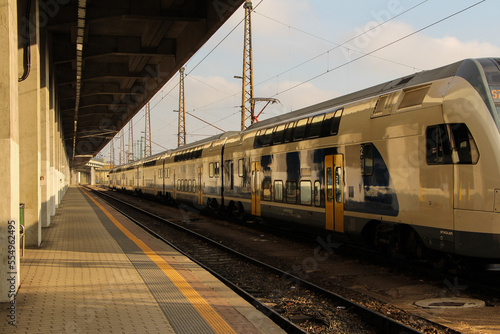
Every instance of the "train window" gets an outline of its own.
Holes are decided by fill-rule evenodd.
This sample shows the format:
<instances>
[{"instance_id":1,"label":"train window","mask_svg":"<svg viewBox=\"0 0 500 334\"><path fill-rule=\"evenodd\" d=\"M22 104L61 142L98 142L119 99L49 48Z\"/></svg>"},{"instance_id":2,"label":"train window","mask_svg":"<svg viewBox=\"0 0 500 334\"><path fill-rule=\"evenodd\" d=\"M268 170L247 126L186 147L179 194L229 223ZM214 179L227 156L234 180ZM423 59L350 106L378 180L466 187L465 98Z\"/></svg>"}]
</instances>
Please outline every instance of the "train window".
<instances>
[{"instance_id":1,"label":"train window","mask_svg":"<svg viewBox=\"0 0 500 334\"><path fill-rule=\"evenodd\" d=\"M286 181L286 199L287 203L296 203L297 201L297 182L295 181Z\"/></svg>"},{"instance_id":2,"label":"train window","mask_svg":"<svg viewBox=\"0 0 500 334\"><path fill-rule=\"evenodd\" d=\"M360 156L361 174L364 176L369 176L373 175L374 171L373 150L373 144L362 144L360 150Z\"/></svg>"},{"instance_id":3,"label":"train window","mask_svg":"<svg viewBox=\"0 0 500 334\"><path fill-rule=\"evenodd\" d=\"M331 122L335 114L335 111L334 111L326 114L323 121L321 132L321 137L329 136L330 134Z\"/></svg>"},{"instance_id":4,"label":"train window","mask_svg":"<svg viewBox=\"0 0 500 334\"><path fill-rule=\"evenodd\" d=\"M170 168L167 168L166 171L166 178L170 178Z\"/></svg>"},{"instance_id":5,"label":"train window","mask_svg":"<svg viewBox=\"0 0 500 334\"><path fill-rule=\"evenodd\" d=\"M188 186L187 191L191 192L192 190L192 180L188 180Z\"/></svg>"},{"instance_id":6,"label":"train window","mask_svg":"<svg viewBox=\"0 0 500 334\"><path fill-rule=\"evenodd\" d=\"M181 180L178 180L177 183L177 190L180 191L181 187Z\"/></svg>"},{"instance_id":7,"label":"train window","mask_svg":"<svg viewBox=\"0 0 500 334\"><path fill-rule=\"evenodd\" d=\"M308 122L308 118L306 118L298 121L294 131L293 139L294 141L298 141L303 139L305 134L307 122Z\"/></svg>"},{"instance_id":8,"label":"train window","mask_svg":"<svg viewBox=\"0 0 500 334\"><path fill-rule=\"evenodd\" d=\"M452 164L452 157L451 150L447 128L445 124L438 124L440 125L430 126L426 129L426 146L427 164Z\"/></svg>"},{"instance_id":9,"label":"train window","mask_svg":"<svg viewBox=\"0 0 500 334\"><path fill-rule=\"evenodd\" d=\"M342 173L342 168L340 167L336 167L335 170L335 194L336 202L338 203L342 203L342 190L343 186Z\"/></svg>"},{"instance_id":10,"label":"train window","mask_svg":"<svg viewBox=\"0 0 500 334\"><path fill-rule=\"evenodd\" d=\"M459 164L474 164L478 162L479 156L478 150L474 140L467 126L463 123L458 123L449 125L450 131L453 137L453 145L454 161Z\"/></svg>"},{"instance_id":11,"label":"train window","mask_svg":"<svg viewBox=\"0 0 500 334\"><path fill-rule=\"evenodd\" d=\"M215 162L214 165L214 175L217 179L219 177L220 173L220 164L219 162Z\"/></svg>"},{"instance_id":12,"label":"train window","mask_svg":"<svg viewBox=\"0 0 500 334\"><path fill-rule=\"evenodd\" d=\"M330 135L337 135L338 133L340 122L343 111L343 109L340 109L335 112L335 116L332 118L330 128Z\"/></svg>"},{"instance_id":13,"label":"train window","mask_svg":"<svg viewBox=\"0 0 500 334\"><path fill-rule=\"evenodd\" d=\"M292 141L292 136L293 130L295 123L296 122L292 122L288 123L284 131L284 136L283 140L284 142L288 142Z\"/></svg>"},{"instance_id":14,"label":"train window","mask_svg":"<svg viewBox=\"0 0 500 334\"><path fill-rule=\"evenodd\" d=\"M258 148L262 147L263 131L259 130L255 136L254 143L254 148Z\"/></svg>"},{"instance_id":15,"label":"train window","mask_svg":"<svg viewBox=\"0 0 500 334\"><path fill-rule=\"evenodd\" d=\"M303 205L311 205L312 201L312 188L311 181L301 181L300 184L300 203Z\"/></svg>"},{"instance_id":16,"label":"train window","mask_svg":"<svg viewBox=\"0 0 500 334\"><path fill-rule=\"evenodd\" d=\"M430 85L427 85L427 86L409 89L404 91L404 96L401 102L398 107L398 109L401 109L419 105L421 105L430 88Z\"/></svg>"},{"instance_id":17,"label":"train window","mask_svg":"<svg viewBox=\"0 0 500 334\"><path fill-rule=\"evenodd\" d=\"M278 202L282 202L283 200L283 181L279 180L275 180L277 181L274 181L274 201Z\"/></svg>"},{"instance_id":18,"label":"train window","mask_svg":"<svg viewBox=\"0 0 500 334\"><path fill-rule=\"evenodd\" d=\"M267 201L271 201L272 197L272 182L270 178L267 177L263 179L262 186L262 200Z\"/></svg>"},{"instance_id":19,"label":"train window","mask_svg":"<svg viewBox=\"0 0 500 334\"><path fill-rule=\"evenodd\" d=\"M267 129L266 129L261 139L261 145L264 146L268 146L272 144L273 130L275 128L269 128Z\"/></svg>"},{"instance_id":20,"label":"train window","mask_svg":"<svg viewBox=\"0 0 500 334\"><path fill-rule=\"evenodd\" d=\"M328 167L326 173L326 180L327 194L327 198L328 202L331 202L333 199L333 171L331 167Z\"/></svg>"},{"instance_id":21,"label":"train window","mask_svg":"<svg viewBox=\"0 0 500 334\"><path fill-rule=\"evenodd\" d=\"M386 103L388 99L389 95L387 94L388 95L380 96L379 99L378 99L373 112L374 115L380 114L384 111Z\"/></svg>"},{"instance_id":22,"label":"train window","mask_svg":"<svg viewBox=\"0 0 500 334\"><path fill-rule=\"evenodd\" d=\"M321 206L321 186L320 181L315 181L314 186L314 205L318 207Z\"/></svg>"},{"instance_id":23,"label":"train window","mask_svg":"<svg viewBox=\"0 0 500 334\"><path fill-rule=\"evenodd\" d=\"M321 115L315 116L312 120L308 125L306 133L306 137L309 138L315 138L320 136L321 134L322 123L325 117L324 113Z\"/></svg>"},{"instance_id":24,"label":"train window","mask_svg":"<svg viewBox=\"0 0 500 334\"><path fill-rule=\"evenodd\" d=\"M209 163L209 177L212 178L214 177L214 163Z\"/></svg>"},{"instance_id":25,"label":"train window","mask_svg":"<svg viewBox=\"0 0 500 334\"><path fill-rule=\"evenodd\" d=\"M196 192L196 179L193 179L192 182L192 190L190 191L195 192Z\"/></svg>"},{"instance_id":26,"label":"train window","mask_svg":"<svg viewBox=\"0 0 500 334\"><path fill-rule=\"evenodd\" d=\"M243 159L239 159L238 162L238 175L239 177L243 177L244 175L244 163Z\"/></svg>"},{"instance_id":27,"label":"train window","mask_svg":"<svg viewBox=\"0 0 500 334\"><path fill-rule=\"evenodd\" d=\"M283 141L285 126L285 124L275 126L274 133L272 144L281 144Z\"/></svg>"}]
</instances>

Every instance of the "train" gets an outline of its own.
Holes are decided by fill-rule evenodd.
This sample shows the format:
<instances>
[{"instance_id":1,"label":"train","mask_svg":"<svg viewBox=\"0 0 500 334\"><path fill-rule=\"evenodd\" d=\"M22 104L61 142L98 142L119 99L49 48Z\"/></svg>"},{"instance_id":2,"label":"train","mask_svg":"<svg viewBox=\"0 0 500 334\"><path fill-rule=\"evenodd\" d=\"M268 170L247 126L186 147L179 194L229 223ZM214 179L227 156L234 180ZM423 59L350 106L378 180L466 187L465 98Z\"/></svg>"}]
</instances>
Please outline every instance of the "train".
<instances>
[{"instance_id":1,"label":"train","mask_svg":"<svg viewBox=\"0 0 500 334\"><path fill-rule=\"evenodd\" d=\"M113 168L109 174L109 188L157 197L169 202L186 203L224 213L235 218L253 217L264 221L328 232L342 240L396 251L420 258L425 255L438 254L473 258L500 259L500 58L464 59L443 67L419 72L253 124L243 131L227 132L134 162Z\"/></svg>"}]
</instances>

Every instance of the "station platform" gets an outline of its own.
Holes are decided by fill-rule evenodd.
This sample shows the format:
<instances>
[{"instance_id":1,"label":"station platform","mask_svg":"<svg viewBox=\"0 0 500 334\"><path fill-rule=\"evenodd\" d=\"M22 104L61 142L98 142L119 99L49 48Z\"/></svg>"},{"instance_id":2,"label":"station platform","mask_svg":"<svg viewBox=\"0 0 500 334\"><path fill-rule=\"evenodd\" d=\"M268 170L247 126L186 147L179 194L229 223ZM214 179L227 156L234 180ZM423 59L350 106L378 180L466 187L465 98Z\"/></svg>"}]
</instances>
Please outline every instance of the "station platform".
<instances>
[{"instance_id":1,"label":"station platform","mask_svg":"<svg viewBox=\"0 0 500 334\"><path fill-rule=\"evenodd\" d=\"M151 236L110 207L80 187L70 187L56 213L50 226L43 229L44 241L39 249L27 249L21 261L21 285L16 298L15 326L9 325L7 305L2 304L0 312L0 333L220 333L285 333L282 329L206 271L161 241Z\"/></svg>"}]
</instances>

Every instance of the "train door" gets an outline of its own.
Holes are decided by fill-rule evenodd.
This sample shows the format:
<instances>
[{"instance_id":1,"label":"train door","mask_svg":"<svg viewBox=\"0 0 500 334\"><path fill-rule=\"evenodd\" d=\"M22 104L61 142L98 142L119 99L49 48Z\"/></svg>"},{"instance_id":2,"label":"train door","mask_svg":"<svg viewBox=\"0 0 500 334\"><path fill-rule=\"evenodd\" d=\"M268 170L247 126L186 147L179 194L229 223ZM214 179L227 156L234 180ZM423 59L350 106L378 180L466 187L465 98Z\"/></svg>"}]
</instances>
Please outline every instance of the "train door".
<instances>
[{"instance_id":1,"label":"train door","mask_svg":"<svg viewBox=\"0 0 500 334\"><path fill-rule=\"evenodd\" d=\"M260 198L260 162L253 162L251 165L251 186L252 208L252 215L259 216L261 215Z\"/></svg>"},{"instance_id":2,"label":"train door","mask_svg":"<svg viewBox=\"0 0 500 334\"><path fill-rule=\"evenodd\" d=\"M199 205L203 205L203 195L202 178L202 171L203 167L198 167L198 203Z\"/></svg>"},{"instance_id":3,"label":"train door","mask_svg":"<svg viewBox=\"0 0 500 334\"><path fill-rule=\"evenodd\" d=\"M326 218L326 229L343 233L344 231L344 209L343 204L344 200L343 173L343 154L337 154L335 155L331 155L325 156L325 194L326 202L325 200Z\"/></svg>"}]
</instances>

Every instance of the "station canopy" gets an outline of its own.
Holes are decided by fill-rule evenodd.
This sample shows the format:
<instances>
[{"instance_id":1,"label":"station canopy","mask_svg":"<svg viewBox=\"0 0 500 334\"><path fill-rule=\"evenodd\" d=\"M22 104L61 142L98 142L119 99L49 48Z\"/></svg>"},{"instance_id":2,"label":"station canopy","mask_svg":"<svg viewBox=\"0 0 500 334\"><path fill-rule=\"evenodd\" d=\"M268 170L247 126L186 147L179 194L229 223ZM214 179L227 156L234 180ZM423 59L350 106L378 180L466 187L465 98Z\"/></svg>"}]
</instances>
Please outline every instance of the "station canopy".
<instances>
[{"instance_id":1,"label":"station canopy","mask_svg":"<svg viewBox=\"0 0 500 334\"><path fill-rule=\"evenodd\" d=\"M187 61L242 4L245 0L85 0L40 0L40 26L45 25L48 33L47 37L53 65L52 71L59 111L62 117L62 125L68 157L73 167L82 166L103 148L115 135Z\"/></svg>"}]
</instances>

